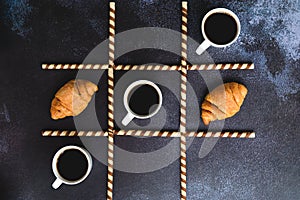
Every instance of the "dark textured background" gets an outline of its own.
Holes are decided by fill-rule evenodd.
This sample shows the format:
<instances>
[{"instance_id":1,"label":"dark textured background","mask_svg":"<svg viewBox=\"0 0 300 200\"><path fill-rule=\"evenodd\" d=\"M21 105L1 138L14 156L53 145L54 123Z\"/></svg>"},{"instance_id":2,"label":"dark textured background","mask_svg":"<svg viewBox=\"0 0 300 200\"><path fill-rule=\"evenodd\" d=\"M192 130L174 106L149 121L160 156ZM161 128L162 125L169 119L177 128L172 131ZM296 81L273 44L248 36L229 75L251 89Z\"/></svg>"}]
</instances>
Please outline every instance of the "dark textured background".
<instances>
[{"instance_id":1,"label":"dark textured background","mask_svg":"<svg viewBox=\"0 0 300 200\"><path fill-rule=\"evenodd\" d=\"M232 129L254 129L258 138L251 140L221 139L206 157L199 159L198 154L203 139L195 139L188 151L188 200L203 199L248 199L293 200L300 199L300 161L299 132L300 42L300 1L285 0L273 1L236 1L190 0L189 5L189 36L199 42L203 40L199 28L203 16L211 9L217 7L225 7L234 11L241 18L242 32L237 42L228 48L222 49L211 48L207 50L215 62L232 62L253 61L256 67L255 71L231 71L221 72L224 81L236 80L247 85L249 92L241 112L231 119L226 120L225 127ZM0 200L65 199L106 199L106 167L95 159L91 175L83 183L76 186L63 186L57 191L51 190L51 184L54 179L51 169L52 156L62 146L69 144L82 144L78 138L44 138L39 134L43 128L70 128L74 126L71 118L54 123L49 116L49 107L51 99L58 88L67 81L76 76L76 71L41 71L41 63L80 63L95 46L107 38L108 1L92 0L55 1L21 0L1 0L0 10L0 70ZM153 199L179 199L179 160L161 170L145 174L132 174L115 171L115 200L132 199L136 200ZM181 5L179 0L143 0L125 1L118 0L116 4L117 10L117 33L134 28L148 26L163 27L180 31ZM179 63L179 58L173 55L148 50L133 53L120 58L119 62L135 63L147 61L167 63ZM168 139L154 139L148 140L132 138L117 138L116 142L120 147L134 151L151 151L167 143ZM196 92L200 103L207 91L203 85L203 81L197 72L190 72L188 78ZM179 127L175 122L167 127L175 129Z\"/></svg>"}]
</instances>

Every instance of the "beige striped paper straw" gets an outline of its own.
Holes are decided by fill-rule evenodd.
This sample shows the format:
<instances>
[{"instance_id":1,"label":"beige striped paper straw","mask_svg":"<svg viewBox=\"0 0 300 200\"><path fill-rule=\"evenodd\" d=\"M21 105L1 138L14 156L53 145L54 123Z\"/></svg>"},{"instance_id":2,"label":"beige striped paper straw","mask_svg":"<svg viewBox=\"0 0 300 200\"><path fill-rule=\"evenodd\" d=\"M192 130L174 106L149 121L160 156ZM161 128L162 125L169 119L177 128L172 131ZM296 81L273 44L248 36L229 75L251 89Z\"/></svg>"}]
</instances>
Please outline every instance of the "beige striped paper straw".
<instances>
[{"instance_id":1,"label":"beige striped paper straw","mask_svg":"<svg viewBox=\"0 0 300 200\"><path fill-rule=\"evenodd\" d=\"M70 131L66 130L62 131L58 130L50 131L52 130L45 130L47 131L42 131L42 136L46 136L61 137L67 137L84 136L88 137L89 136L93 137L102 136L108 136L108 132L100 131Z\"/></svg>"},{"instance_id":2,"label":"beige striped paper straw","mask_svg":"<svg viewBox=\"0 0 300 200\"><path fill-rule=\"evenodd\" d=\"M255 138L255 132L246 131L242 132L232 131L228 132L230 131L214 132L209 132L203 131L201 132L187 132L186 135L188 137L194 137L211 138Z\"/></svg>"},{"instance_id":3,"label":"beige striped paper straw","mask_svg":"<svg viewBox=\"0 0 300 200\"><path fill-rule=\"evenodd\" d=\"M181 67L182 66L173 65L169 66L171 65L116 65L114 69L117 70L137 70L152 71L150 70L157 71L179 71Z\"/></svg>"},{"instance_id":4,"label":"beige striped paper straw","mask_svg":"<svg viewBox=\"0 0 300 200\"><path fill-rule=\"evenodd\" d=\"M113 68L109 68L111 69L108 69L108 130L112 132L114 128L114 95L114 72Z\"/></svg>"},{"instance_id":5,"label":"beige striped paper straw","mask_svg":"<svg viewBox=\"0 0 300 200\"><path fill-rule=\"evenodd\" d=\"M132 136L149 137L180 137L180 132L162 131L157 131L139 130L118 130L120 131L115 131L115 135L122 136Z\"/></svg>"},{"instance_id":6,"label":"beige striped paper straw","mask_svg":"<svg viewBox=\"0 0 300 200\"><path fill-rule=\"evenodd\" d=\"M114 170L113 167L114 161L113 163L114 155L114 137L113 133L110 132L108 136L108 170L107 187L107 200L112 200L113 198L113 174Z\"/></svg>"},{"instance_id":7,"label":"beige striped paper straw","mask_svg":"<svg viewBox=\"0 0 300 200\"><path fill-rule=\"evenodd\" d=\"M233 63L229 64L223 63L225 64L208 64L194 65L190 65L188 66L188 70L249 70L254 69L254 64L252 63Z\"/></svg>"},{"instance_id":8,"label":"beige striped paper straw","mask_svg":"<svg viewBox=\"0 0 300 200\"><path fill-rule=\"evenodd\" d=\"M83 70L105 70L109 68L109 65L107 64L42 64L42 69L49 70Z\"/></svg>"}]
</instances>

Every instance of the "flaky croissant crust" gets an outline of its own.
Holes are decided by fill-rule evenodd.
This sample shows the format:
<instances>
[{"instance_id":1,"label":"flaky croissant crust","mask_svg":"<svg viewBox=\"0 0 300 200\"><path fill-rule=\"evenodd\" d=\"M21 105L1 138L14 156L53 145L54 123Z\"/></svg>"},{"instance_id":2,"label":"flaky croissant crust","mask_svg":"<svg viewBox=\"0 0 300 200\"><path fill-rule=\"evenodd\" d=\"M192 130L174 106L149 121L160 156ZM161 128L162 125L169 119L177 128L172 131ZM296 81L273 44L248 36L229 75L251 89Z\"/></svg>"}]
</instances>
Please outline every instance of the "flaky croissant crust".
<instances>
[{"instance_id":1,"label":"flaky croissant crust","mask_svg":"<svg viewBox=\"0 0 300 200\"><path fill-rule=\"evenodd\" d=\"M98 89L97 85L89 81L77 79L78 80L72 80L68 82L62 87L59 89L55 95L54 99L52 100L50 112L51 114L51 118L56 120L59 119L69 116L76 116L78 115L86 108L92 97L92 96Z\"/></svg>"},{"instance_id":2,"label":"flaky croissant crust","mask_svg":"<svg viewBox=\"0 0 300 200\"><path fill-rule=\"evenodd\" d=\"M234 115L239 111L242 104L247 94L247 89L244 85L234 82L229 82L231 83L226 83L217 87L205 97L205 99L201 106L202 110L202 119L205 125L207 125L212 121L218 120L222 120L233 116Z\"/></svg>"}]
</instances>

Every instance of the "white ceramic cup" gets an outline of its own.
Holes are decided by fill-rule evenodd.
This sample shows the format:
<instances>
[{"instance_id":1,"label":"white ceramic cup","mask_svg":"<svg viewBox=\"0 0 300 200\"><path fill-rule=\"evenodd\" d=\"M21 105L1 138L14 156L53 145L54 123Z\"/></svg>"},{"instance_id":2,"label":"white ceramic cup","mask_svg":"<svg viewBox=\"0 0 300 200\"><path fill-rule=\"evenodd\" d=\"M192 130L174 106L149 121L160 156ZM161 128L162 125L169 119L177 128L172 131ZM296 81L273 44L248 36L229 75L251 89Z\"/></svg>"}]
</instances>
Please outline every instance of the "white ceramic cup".
<instances>
[{"instance_id":1,"label":"white ceramic cup","mask_svg":"<svg viewBox=\"0 0 300 200\"><path fill-rule=\"evenodd\" d=\"M56 189L60 187L62 183L69 185L75 185L80 183L86 179L90 172L92 167L92 158L88 151L80 147L72 145L68 146L66 146L57 151L57 152L54 156L52 162L52 168L53 172L56 177L56 180L53 182L52 187L52 188ZM86 172L84 176L79 179L75 181L70 181L63 178L60 174L57 167L57 163L60 156L67 150L77 150L81 152L86 158L88 163L88 167Z\"/></svg>"},{"instance_id":2,"label":"white ceramic cup","mask_svg":"<svg viewBox=\"0 0 300 200\"><path fill-rule=\"evenodd\" d=\"M150 81L146 80L140 80L133 82L126 90L124 94L123 102L126 109L128 113L127 114L122 121L122 123L125 127L126 126L135 118L142 119L146 119L150 118L156 114L160 109L162 105L162 93L158 86L154 83ZM129 104L129 95L133 89L137 89L140 85L141 87L143 85L149 85L153 87L156 91L159 97L158 101L159 101L157 106L155 110L154 110L148 115L139 115L135 113L130 109Z\"/></svg>"},{"instance_id":3,"label":"white ceramic cup","mask_svg":"<svg viewBox=\"0 0 300 200\"><path fill-rule=\"evenodd\" d=\"M199 55L201 55L208 47L212 46L220 48L229 46L230 45L236 41L240 33L240 31L241 27L239 18L231 11L225 8L215 8L207 13L204 17L202 21L201 28L204 39L204 40L200 46L196 49L196 53ZM237 31L234 39L230 42L226 44L220 45L221 44L216 44L209 40L207 36L206 35L204 28L205 23L208 17L212 15L212 14L220 13L229 15L230 16L235 20L237 27Z\"/></svg>"}]
</instances>

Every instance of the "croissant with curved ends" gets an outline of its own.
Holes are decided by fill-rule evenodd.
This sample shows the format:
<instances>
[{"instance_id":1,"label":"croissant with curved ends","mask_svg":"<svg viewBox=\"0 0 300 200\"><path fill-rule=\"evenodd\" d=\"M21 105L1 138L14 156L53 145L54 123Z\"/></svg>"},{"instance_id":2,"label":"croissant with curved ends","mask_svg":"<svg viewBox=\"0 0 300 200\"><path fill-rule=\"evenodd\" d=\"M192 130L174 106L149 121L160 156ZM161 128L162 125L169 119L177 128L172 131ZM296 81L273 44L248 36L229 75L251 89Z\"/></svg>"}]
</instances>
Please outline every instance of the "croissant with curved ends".
<instances>
[{"instance_id":1,"label":"croissant with curved ends","mask_svg":"<svg viewBox=\"0 0 300 200\"><path fill-rule=\"evenodd\" d=\"M64 118L68 116L76 116L78 115L85 109L92 98L93 95L98 89L97 85L89 81L77 79L78 80L72 80L68 82L62 87L59 89L55 95L54 99L52 100L50 112L51 114L51 118L55 120Z\"/></svg>"},{"instance_id":2,"label":"croissant with curved ends","mask_svg":"<svg viewBox=\"0 0 300 200\"><path fill-rule=\"evenodd\" d=\"M202 119L205 125L207 125L212 121L218 120L222 120L233 116L239 111L242 104L247 94L247 89L244 85L234 82L229 82L231 83L226 83L223 85L221 85L216 88L206 96L204 101L201 106L202 110Z\"/></svg>"}]
</instances>

